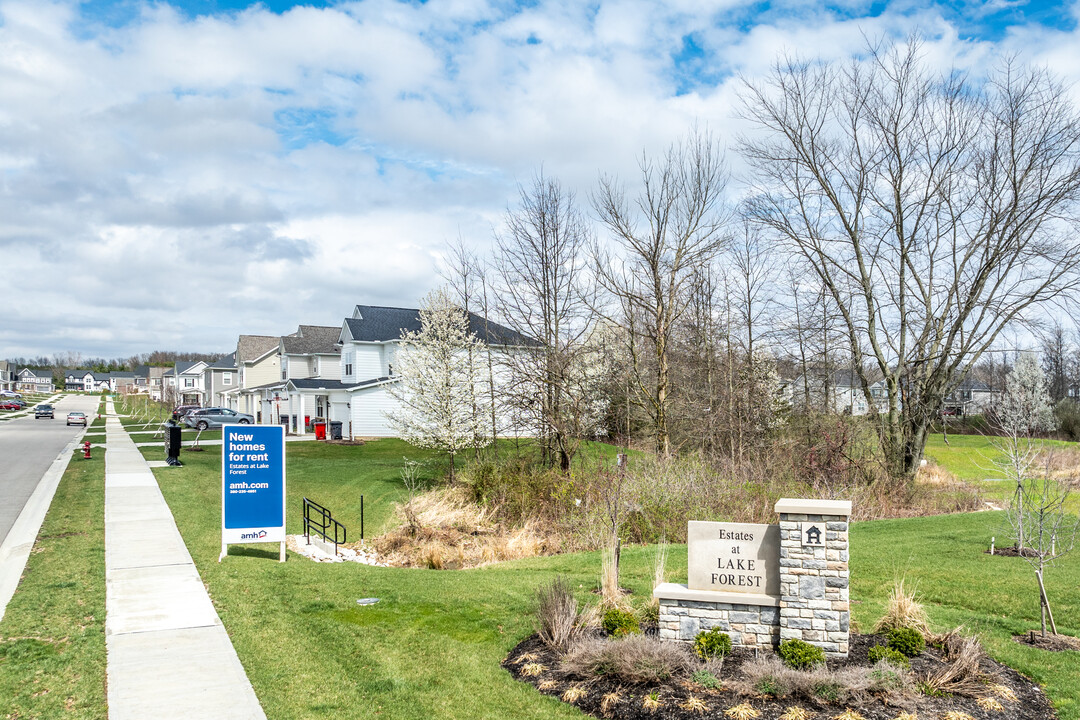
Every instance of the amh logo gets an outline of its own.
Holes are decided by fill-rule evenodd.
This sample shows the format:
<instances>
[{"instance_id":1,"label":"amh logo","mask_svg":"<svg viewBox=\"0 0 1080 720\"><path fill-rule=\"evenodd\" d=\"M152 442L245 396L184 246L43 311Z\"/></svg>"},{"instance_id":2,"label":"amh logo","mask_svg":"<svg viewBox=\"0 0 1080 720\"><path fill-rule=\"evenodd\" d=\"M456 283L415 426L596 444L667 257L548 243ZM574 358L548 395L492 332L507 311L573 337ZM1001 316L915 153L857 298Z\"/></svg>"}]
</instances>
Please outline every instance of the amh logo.
<instances>
[{"instance_id":1,"label":"amh logo","mask_svg":"<svg viewBox=\"0 0 1080 720\"><path fill-rule=\"evenodd\" d=\"M264 530L260 530L260 531L248 533L241 534L241 540L256 540L264 538L267 536L267 532Z\"/></svg>"}]
</instances>

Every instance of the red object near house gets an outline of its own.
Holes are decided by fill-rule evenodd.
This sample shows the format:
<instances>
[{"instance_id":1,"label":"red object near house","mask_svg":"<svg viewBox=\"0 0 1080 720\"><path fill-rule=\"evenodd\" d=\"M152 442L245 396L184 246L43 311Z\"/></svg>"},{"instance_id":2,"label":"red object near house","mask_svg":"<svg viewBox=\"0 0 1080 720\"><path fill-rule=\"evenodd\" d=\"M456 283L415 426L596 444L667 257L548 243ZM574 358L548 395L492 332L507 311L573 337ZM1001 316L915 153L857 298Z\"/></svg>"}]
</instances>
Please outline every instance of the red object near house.
<instances>
[{"instance_id":1,"label":"red object near house","mask_svg":"<svg viewBox=\"0 0 1080 720\"><path fill-rule=\"evenodd\" d=\"M313 426L314 431L316 440L326 440L326 422L316 422Z\"/></svg>"}]
</instances>

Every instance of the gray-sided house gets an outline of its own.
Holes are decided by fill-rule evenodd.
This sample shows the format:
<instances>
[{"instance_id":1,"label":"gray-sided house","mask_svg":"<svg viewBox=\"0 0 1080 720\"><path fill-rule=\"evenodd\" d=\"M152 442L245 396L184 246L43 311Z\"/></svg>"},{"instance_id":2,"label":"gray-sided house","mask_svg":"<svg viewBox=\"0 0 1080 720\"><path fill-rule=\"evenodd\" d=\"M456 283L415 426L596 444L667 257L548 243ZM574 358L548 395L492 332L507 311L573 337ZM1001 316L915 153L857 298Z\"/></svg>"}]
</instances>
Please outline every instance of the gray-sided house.
<instances>
[{"instance_id":1,"label":"gray-sided house","mask_svg":"<svg viewBox=\"0 0 1080 720\"><path fill-rule=\"evenodd\" d=\"M236 351L223 356L208 365L204 371L203 383L206 393L206 404L210 407L228 407L228 392L234 390L238 387L236 360Z\"/></svg>"},{"instance_id":2,"label":"gray-sided house","mask_svg":"<svg viewBox=\"0 0 1080 720\"><path fill-rule=\"evenodd\" d=\"M23 368L17 373L15 389L19 392L38 393L50 393L54 392L53 374L51 369L39 369Z\"/></svg>"}]
</instances>

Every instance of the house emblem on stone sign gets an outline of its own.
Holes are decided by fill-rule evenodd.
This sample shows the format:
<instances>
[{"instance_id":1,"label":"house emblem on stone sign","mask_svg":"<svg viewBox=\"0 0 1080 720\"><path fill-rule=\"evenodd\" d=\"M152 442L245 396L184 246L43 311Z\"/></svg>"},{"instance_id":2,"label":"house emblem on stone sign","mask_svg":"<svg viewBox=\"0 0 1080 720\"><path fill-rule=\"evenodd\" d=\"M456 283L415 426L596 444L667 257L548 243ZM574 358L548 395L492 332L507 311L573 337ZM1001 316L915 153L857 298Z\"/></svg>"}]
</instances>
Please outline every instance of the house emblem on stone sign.
<instances>
[{"instance_id":1,"label":"house emblem on stone sign","mask_svg":"<svg viewBox=\"0 0 1080 720\"><path fill-rule=\"evenodd\" d=\"M813 547L825 547L825 531L823 523L807 523L803 522L801 527L802 533L802 545Z\"/></svg>"}]
</instances>

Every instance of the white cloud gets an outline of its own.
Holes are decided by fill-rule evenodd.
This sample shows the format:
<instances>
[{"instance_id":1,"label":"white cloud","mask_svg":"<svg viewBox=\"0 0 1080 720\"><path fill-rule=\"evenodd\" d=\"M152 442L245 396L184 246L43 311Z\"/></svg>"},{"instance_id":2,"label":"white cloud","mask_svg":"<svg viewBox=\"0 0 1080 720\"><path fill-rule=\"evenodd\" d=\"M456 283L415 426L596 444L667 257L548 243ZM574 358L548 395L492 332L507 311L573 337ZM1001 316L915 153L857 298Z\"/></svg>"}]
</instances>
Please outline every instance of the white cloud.
<instances>
[{"instance_id":1,"label":"white cloud","mask_svg":"<svg viewBox=\"0 0 1080 720\"><path fill-rule=\"evenodd\" d=\"M596 5L554 0L522 8L480 0L433 0L425 5L378 0L272 13L262 8L193 19L164 2L145 3L132 23L113 28L94 20L92 3L0 0L0 258L20 279L0 290L0 357L74 350L111 356L158 349L227 350L239 333L285 333L300 322L337 323L356 302L414 305L439 280L434 270L444 243L459 236L485 249L516 188L542 166L586 200L600 170L634 181L641 148L657 153L698 121L728 140L737 131L735 77L763 73L781 50L834 58L862 48L864 35L897 37L919 27L933 37L926 49L943 64L982 67L1004 49L1022 50L1075 80L1080 58L1076 34L1030 25L1011 29L999 44L965 40L934 6L898 5L870 18L855 2L841 15L802 3L778 6L755 19L754 6L726 0L666 3L606 0ZM672 61L691 32L705 50L700 80L681 95Z\"/></svg>"}]
</instances>

